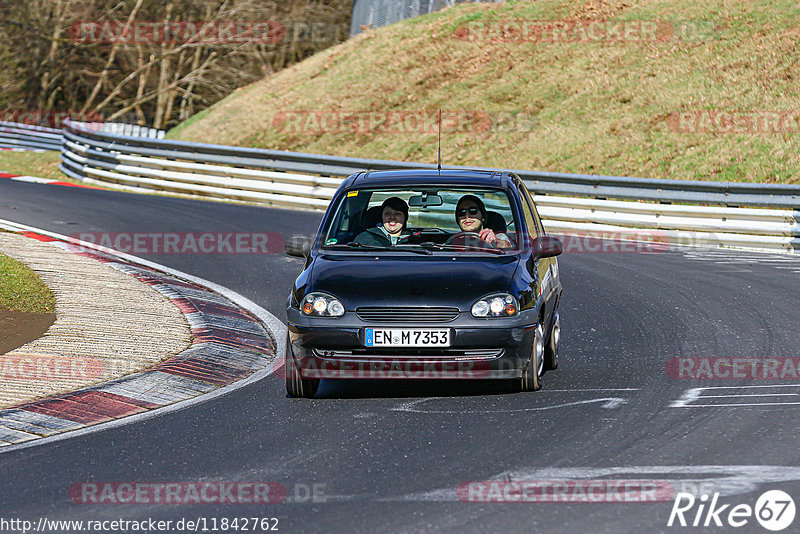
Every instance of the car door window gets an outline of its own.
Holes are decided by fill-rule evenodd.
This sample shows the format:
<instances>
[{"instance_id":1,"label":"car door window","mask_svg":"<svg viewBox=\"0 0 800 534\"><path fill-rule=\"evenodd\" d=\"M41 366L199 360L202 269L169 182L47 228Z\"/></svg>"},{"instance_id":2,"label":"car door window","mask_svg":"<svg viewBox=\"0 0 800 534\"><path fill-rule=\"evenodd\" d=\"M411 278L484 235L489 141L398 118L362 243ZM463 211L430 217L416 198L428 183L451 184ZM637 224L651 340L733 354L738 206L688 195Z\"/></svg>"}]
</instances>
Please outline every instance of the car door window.
<instances>
[{"instance_id":1,"label":"car door window","mask_svg":"<svg viewBox=\"0 0 800 534\"><path fill-rule=\"evenodd\" d=\"M545 234L544 228L540 217L530 194L524 184L520 184L525 198L528 205L528 209L532 212L532 216L535 222L535 227L537 231L537 235L541 236Z\"/></svg>"},{"instance_id":2,"label":"car door window","mask_svg":"<svg viewBox=\"0 0 800 534\"><path fill-rule=\"evenodd\" d=\"M540 229L529 203L526 190L523 195L522 207L523 215L526 221L526 226L531 238L532 239L540 235Z\"/></svg>"}]
</instances>

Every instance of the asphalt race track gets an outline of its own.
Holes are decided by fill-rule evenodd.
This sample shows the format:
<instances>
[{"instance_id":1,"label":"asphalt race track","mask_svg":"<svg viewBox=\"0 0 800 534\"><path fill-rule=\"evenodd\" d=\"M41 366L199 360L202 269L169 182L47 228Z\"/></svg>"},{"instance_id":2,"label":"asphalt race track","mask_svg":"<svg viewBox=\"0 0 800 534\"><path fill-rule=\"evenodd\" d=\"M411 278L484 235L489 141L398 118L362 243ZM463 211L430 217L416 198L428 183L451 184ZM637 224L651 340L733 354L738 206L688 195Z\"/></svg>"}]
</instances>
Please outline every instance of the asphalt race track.
<instances>
[{"instance_id":1,"label":"asphalt race track","mask_svg":"<svg viewBox=\"0 0 800 534\"><path fill-rule=\"evenodd\" d=\"M674 358L796 358L800 355L799 259L785 256L684 249L650 254L626 253L567 254L558 258L564 287L560 368L545 375L541 392L510 395L503 384L471 382L324 381L316 400L287 399L282 377L271 377L205 403L142 421L69 439L0 454L0 517L34 520L173 520L205 518L210 532L213 518L277 518L279 532L723 532L733 527L666 527L677 492L720 494L718 504L731 506L719 516L723 523L734 504L754 505L766 490L782 490L800 500L800 379L787 375L781 380L744 378L687 379L670 376L667 363ZM80 232L276 232L284 236L316 232L320 214L162 197L4 181L0 181L0 218L68 235ZM285 320L285 298L302 262L283 255L137 254L228 287ZM210 482L275 482L287 488L287 499L275 504L75 504L69 490L82 483ZM668 493L653 502L473 502L463 490L469 482L499 481L494 490L523 482L599 481L647 481ZM738 532L767 532L752 516ZM685 516L690 525L699 509L696 504ZM474 501L493 494L476 491ZM787 532L797 532L798 518Z\"/></svg>"}]
</instances>

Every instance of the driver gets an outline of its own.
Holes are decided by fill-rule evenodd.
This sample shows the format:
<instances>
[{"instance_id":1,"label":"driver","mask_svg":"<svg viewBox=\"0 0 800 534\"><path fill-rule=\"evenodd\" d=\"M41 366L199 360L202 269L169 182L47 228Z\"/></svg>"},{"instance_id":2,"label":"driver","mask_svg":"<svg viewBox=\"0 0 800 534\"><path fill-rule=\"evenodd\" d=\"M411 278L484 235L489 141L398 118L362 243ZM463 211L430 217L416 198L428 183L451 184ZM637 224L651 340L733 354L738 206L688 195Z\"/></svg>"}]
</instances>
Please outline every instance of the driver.
<instances>
[{"instance_id":1,"label":"driver","mask_svg":"<svg viewBox=\"0 0 800 534\"><path fill-rule=\"evenodd\" d=\"M480 198L474 195L464 195L459 200L455 212L456 221L463 232L476 233L480 239L497 248L511 248L513 244L508 236L502 232L497 234L490 228L484 228L484 224L487 218L487 214L485 206Z\"/></svg>"},{"instance_id":2,"label":"driver","mask_svg":"<svg viewBox=\"0 0 800 534\"><path fill-rule=\"evenodd\" d=\"M406 229L408 217L409 208L406 202L398 197L389 197L381 204L382 212L381 222L375 227L367 229L356 236L354 242L365 245L378 246L394 246L407 240L409 233Z\"/></svg>"}]
</instances>

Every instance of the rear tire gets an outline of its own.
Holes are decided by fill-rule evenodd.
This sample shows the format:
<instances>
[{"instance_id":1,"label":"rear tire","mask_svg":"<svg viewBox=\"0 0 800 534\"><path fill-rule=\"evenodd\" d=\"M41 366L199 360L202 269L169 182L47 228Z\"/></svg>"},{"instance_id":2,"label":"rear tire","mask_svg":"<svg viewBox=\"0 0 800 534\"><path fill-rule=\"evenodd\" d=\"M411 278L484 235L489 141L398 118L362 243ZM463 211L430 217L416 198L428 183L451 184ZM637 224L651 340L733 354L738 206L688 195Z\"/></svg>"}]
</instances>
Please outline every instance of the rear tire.
<instances>
[{"instance_id":1,"label":"rear tire","mask_svg":"<svg viewBox=\"0 0 800 534\"><path fill-rule=\"evenodd\" d=\"M531 391L536 391L540 389L542 384L542 375L544 371L543 359L544 353L544 338L543 328L540 322L537 326L530 359L525 364L520 381L520 390L524 392Z\"/></svg>"},{"instance_id":2,"label":"rear tire","mask_svg":"<svg viewBox=\"0 0 800 534\"><path fill-rule=\"evenodd\" d=\"M319 388L320 379L303 379L300 373L300 367L294 357L289 336L287 331L287 337L285 359L285 380L287 393L292 397L299 398L313 398Z\"/></svg>"},{"instance_id":3,"label":"rear tire","mask_svg":"<svg viewBox=\"0 0 800 534\"><path fill-rule=\"evenodd\" d=\"M560 319L557 311L550 336L544 350L544 357L545 371L558 369L558 351L560 340Z\"/></svg>"}]
</instances>

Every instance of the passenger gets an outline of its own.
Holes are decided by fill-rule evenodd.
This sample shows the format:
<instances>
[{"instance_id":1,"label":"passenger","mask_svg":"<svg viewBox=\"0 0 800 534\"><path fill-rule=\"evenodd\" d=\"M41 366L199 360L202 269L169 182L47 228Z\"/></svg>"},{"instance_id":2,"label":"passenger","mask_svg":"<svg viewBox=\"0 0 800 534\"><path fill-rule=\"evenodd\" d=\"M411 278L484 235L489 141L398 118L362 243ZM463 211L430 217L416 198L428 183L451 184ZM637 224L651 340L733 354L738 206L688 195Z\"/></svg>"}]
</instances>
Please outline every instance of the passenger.
<instances>
[{"instance_id":1,"label":"passenger","mask_svg":"<svg viewBox=\"0 0 800 534\"><path fill-rule=\"evenodd\" d=\"M457 223L463 232L477 233L480 239L488 243L494 247L503 249L514 247L511 239L504 233L496 233L490 228L484 228L484 224L487 218L487 212L484 204L480 198L474 195L465 195L460 198L457 205L455 213Z\"/></svg>"},{"instance_id":2,"label":"passenger","mask_svg":"<svg viewBox=\"0 0 800 534\"><path fill-rule=\"evenodd\" d=\"M359 234L353 241L356 243L373 246L394 246L407 240L409 234L406 230L409 210L407 203L399 197L391 197L384 200L381 206L382 210L382 222L375 227L369 228Z\"/></svg>"}]
</instances>

